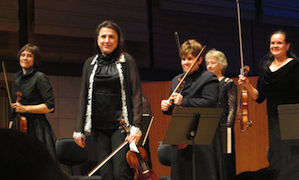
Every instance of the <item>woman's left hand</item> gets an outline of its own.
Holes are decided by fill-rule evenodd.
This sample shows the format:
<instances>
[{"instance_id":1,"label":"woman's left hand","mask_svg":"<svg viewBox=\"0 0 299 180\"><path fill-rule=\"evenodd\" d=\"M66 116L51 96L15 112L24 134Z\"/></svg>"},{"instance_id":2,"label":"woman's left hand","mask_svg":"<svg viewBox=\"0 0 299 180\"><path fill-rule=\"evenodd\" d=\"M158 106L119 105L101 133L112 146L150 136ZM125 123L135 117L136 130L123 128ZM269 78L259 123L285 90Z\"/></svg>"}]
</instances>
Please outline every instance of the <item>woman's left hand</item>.
<instances>
[{"instance_id":1,"label":"woman's left hand","mask_svg":"<svg viewBox=\"0 0 299 180\"><path fill-rule=\"evenodd\" d=\"M26 110L25 106L24 106L18 102L17 102L15 103L14 103L11 105L12 107L15 111L15 112L19 113L23 113L27 111Z\"/></svg>"}]
</instances>

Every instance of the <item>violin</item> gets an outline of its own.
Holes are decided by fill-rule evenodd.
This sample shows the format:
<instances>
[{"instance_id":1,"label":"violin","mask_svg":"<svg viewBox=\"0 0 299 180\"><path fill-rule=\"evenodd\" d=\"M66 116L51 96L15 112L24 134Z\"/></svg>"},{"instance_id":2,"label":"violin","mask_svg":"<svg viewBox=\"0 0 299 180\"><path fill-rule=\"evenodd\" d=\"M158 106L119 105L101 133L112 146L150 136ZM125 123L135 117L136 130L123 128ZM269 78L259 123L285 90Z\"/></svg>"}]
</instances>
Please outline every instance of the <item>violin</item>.
<instances>
[{"instance_id":1,"label":"violin","mask_svg":"<svg viewBox=\"0 0 299 180\"><path fill-rule=\"evenodd\" d=\"M243 81L240 86L240 90L239 101L237 111L237 117L239 124L240 122L241 132L243 133L247 133L248 129L248 127L251 127L252 125L252 121L249 121L248 118L248 97L247 90L243 89ZM236 0L237 9L238 21L239 40L240 50L241 74L242 75L245 77L246 77L250 69L249 66L244 66L243 55L242 41L241 28L241 22L240 13L239 0Z\"/></svg>"},{"instance_id":2,"label":"violin","mask_svg":"<svg viewBox=\"0 0 299 180\"><path fill-rule=\"evenodd\" d=\"M135 169L134 170L134 180L158 180L158 178L156 174L154 173L152 169L150 169L147 163L148 159L146 150L142 147L137 147L139 152L139 153L129 150L128 151L126 155L126 159L131 168ZM125 125L124 120L123 121L121 124L125 132L129 133L129 127Z\"/></svg>"},{"instance_id":3,"label":"violin","mask_svg":"<svg viewBox=\"0 0 299 180\"><path fill-rule=\"evenodd\" d=\"M27 133L27 129L28 129L27 125L27 121L26 117L23 116L18 113L18 129L22 132ZM22 93L18 91L16 94L17 96L17 100L15 101L20 103L21 97L22 97Z\"/></svg>"},{"instance_id":4,"label":"violin","mask_svg":"<svg viewBox=\"0 0 299 180\"><path fill-rule=\"evenodd\" d=\"M249 115L248 106L248 97L247 90L243 89L243 84L241 84L240 91L241 92L240 96L238 109L237 113L238 121L240 124L241 132L243 133L247 133L248 129L248 127L251 127L252 125L252 121L248 120L248 113ZM243 76L246 77L249 71L249 66L244 66L244 72Z\"/></svg>"},{"instance_id":5,"label":"violin","mask_svg":"<svg viewBox=\"0 0 299 180\"><path fill-rule=\"evenodd\" d=\"M126 158L126 159L130 167L134 168L135 175L134 180L158 180L157 176L148 166L146 162L147 162L147 154L145 157L144 152L144 150L146 155L146 151L142 147L138 147L138 151L143 153L136 153L135 156L133 151L132 154L130 149L127 153ZM126 145L128 144L128 141L125 141L108 156L101 162L96 166L89 172L87 173L87 177L90 177L100 168L110 159L121 149ZM121 119L119 123L120 123L120 125L126 133L129 133L129 129L130 128L125 125L125 120ZM141 157L136 157L139 156Z\"/></svg>"},{"instance_id":6,"label":"violin","mask_svg":"<svg viewBox=\"0 0 299 180\"><path fill-rule=\"evenodd\" d=\"M148 159L146 150L142 147L138 147L139 154L130 150L128 151L126 155L126 159L131 168L133 168L135 176L134 175L134 180L158 180L157 176L149 167L147 163Z\"/></svg>"},{"instance_id":7,"label":"violin","mask_svg":"<svg viewBox=\"0 0 299 180\"><path fill-rule=\"evenodd\" d=\"M22 132L27 133L27 119L23 116L21 116L18 112L18 121L16 123L17 126L16 127ZM8 82L6 74L6 70L5 63L6 62L2 61L2 67L5 81L6 87L8 98L10 105L12 104L10 93L9 89ZM20 102L22 95L21 91L16 93L17 97L17 98L16 102Z\"/></svg>"}]
</instances>

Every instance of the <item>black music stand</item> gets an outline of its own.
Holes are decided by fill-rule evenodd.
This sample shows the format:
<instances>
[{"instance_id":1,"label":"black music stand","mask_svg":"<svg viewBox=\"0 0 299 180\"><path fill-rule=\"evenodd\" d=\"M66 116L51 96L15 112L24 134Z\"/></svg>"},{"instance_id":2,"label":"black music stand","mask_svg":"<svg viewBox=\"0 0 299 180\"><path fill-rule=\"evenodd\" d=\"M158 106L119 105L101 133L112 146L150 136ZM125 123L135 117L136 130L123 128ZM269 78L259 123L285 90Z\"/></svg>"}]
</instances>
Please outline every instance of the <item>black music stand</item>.
<instances>
[{"instance_id":1,"label":"black music stand","mask_svg":"<svg viewBox=\"0 0 299 180\"><path fill-rule=\"evenodd\" d=\"M163 144L173 144L171 145L184 144L193 145L193 152L192 156L193 162L193 179L195 179L195 145L207 145L211 144L222 114L223 109L217 108L208 108L186 107L179 107L175 109L170 123L163 141Z\"/></svg>"},{"instance_id":2,"label":"black music stand","mask_svg":"<svg viewBox=\"0 0 299 180\"><path fill-rule=\"evenodd\" d=\"M280 125L281 139L284 140L299 139L299 134L298 130L299 124L299 104L286 104L282 105L279 105L278 107L279 123Z\"/></svg>"}]
</instances>

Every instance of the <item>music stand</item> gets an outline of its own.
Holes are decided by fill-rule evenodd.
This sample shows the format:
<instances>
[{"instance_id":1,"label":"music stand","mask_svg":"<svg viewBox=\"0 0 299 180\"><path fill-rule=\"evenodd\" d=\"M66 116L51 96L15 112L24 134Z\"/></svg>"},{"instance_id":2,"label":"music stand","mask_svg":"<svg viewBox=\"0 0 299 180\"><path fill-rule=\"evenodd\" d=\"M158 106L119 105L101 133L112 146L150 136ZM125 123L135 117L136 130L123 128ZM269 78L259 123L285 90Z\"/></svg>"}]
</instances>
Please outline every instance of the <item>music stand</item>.
<instances>
[{"instance_id":1,"label":"music stand","mask_svg":"<svg viewBox=\"0 0 299 180\"><path fill-rule=\"evenodd\" d=\"M170 123L163 141L163 144L173 144L171 145L184 144L193 145L193 152L192 156L193 162L193 177L195 180L195 145L209 145L212 141L216 130L220 120L221 115L223 110L219 108L208 108L186 107L179 107L175 109Z\"/></svg>"},{"instance_id":2,"label":"music stand","mask_svg":"<svg viewBox=\"0 0 299 180\"><path fill-rule=\"evenodd\" d=\"M299 124L299 104L286 104L282 105L279 105L278 107L279 123L280 125L281 139L284 140L299 139L299 134L298 130Z\"/></svg>"}]
</instances>

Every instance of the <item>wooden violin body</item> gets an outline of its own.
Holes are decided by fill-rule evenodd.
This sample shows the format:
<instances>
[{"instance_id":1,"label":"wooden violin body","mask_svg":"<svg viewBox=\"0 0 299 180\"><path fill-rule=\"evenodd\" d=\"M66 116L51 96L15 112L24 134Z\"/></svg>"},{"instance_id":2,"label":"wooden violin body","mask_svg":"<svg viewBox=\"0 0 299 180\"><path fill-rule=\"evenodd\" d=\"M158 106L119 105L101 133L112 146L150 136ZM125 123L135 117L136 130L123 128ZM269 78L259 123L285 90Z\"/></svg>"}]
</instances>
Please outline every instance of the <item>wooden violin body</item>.
<instances>
[{"instance_id":1,"label":"wooden violin body","mask_svg":"<svg viewBox=\"0 0 299 180\"><path fill-rule=\"evenodd\" d=\"M249 121L248 118L249 111L248 110L248 95L247 90L243 89L243 84L241 84L240 89L240 96L238 109L237 113L238 120L240 124L241 132L243 133L247 133L248 129L248 127L251 127L252 125L252 121ZM246 77L250 69L249 66L244 66L244 71L243 76L245 76Z\"/></svg>"},{"instance_id":2,"label":"wooden violin body","mask_svg":"<svg viewBox=\"0 0 299 180\"><path fill-rule=\"evenodd\" d=\"M139 153L129 150L126 155L126 158L127 162L130 166L130 167L134 169L134 175L135 173L134 180L158 180L157 176L149 167L147 163L148 159L146 150L142 147L137 147L139 152ZM125 132L128 134L130 131L130 127L129 127L126 125L124 120L122 120L121 119L120 124Z\"/></svg>"},{"instance_id":3,"label":"wooden violin body","mask_svg":"<svg viewBox=\"0 0 299 180\"><path fill-rule=\"evenodd\" d=\"M243 133L247 133L248 130L249 129L247 128L252 126L252 121L249 121L248 118L248 97L247 90L244 90L243 88L242 92L241 109L239 112L238 116L238 120L240 124L242 134Z\"/></svg>"},{"instance_id":4,"label":"wooden violin body","mask_svg":"<svg viewBox=\"0 0 299 180\"><path fill-rule=\"evenodd\" d=\"M27 123L27 119L23 116L19 114L21 113L18 113L18 127L21 132L27 133L27 128L28 130ZM17 94L16 92L17 98L16 102L20 102L22 95L22 93L21 92L17 92Z\"/></svg>"},{"instance_id":5,"label":"wooden violin body","mask_svg":"<svg viewBox=\"0 0 299 180\"><path fill-rule=\"evenodd\" d=\"M149 167L147 163L148 159L146 150L142 147L138 147L139 154L130 150L128 151L126 155L126 159L131 168L133 168L135 176L134 175L134 180L158 180L157 176Z\"/></svg>"}]
</instances>

